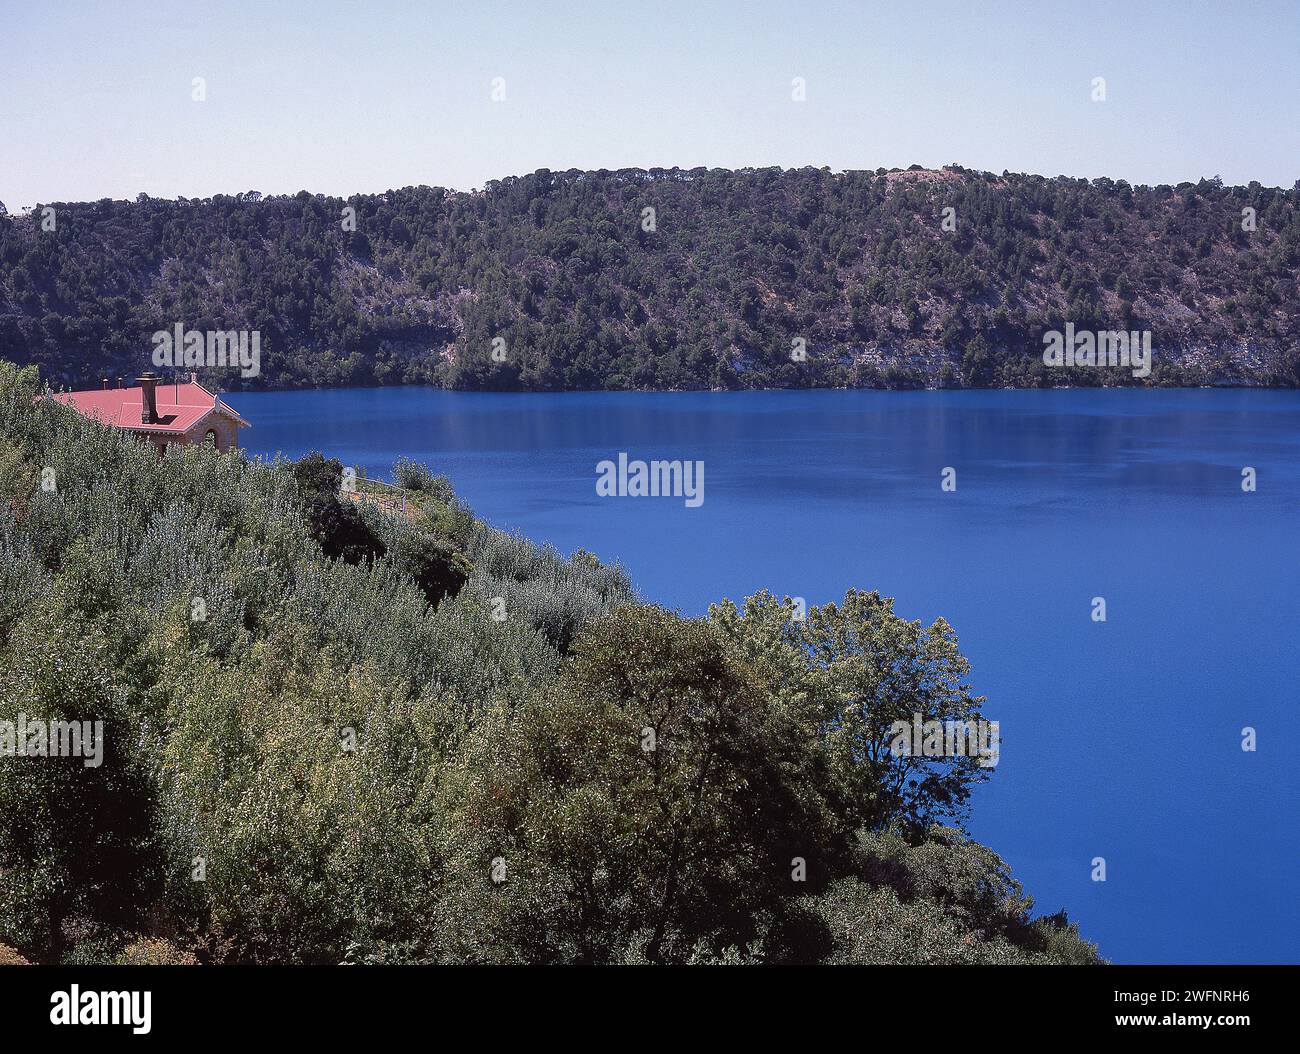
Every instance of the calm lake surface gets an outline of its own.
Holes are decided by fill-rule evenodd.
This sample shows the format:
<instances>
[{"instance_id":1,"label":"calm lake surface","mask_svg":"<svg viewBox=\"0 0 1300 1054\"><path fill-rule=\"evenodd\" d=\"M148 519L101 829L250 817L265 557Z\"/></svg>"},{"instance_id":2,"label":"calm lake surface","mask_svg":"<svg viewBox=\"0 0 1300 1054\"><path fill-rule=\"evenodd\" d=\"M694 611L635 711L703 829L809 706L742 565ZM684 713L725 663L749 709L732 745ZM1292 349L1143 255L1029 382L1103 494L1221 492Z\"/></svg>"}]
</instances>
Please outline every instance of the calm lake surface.
<instances>
[{"instance_id":1,"label":"calm lake surface","mask_svg":"<svg viewBox=\"0 0 1300 1054\"><path fill-rule=\"evenodd\" d=\"M1118 962L1294 962L1300 960L1300 785L1292 736L1300 735L1300 554L1300 393L1214 390L485 394L410 388L234 394L226 398L253 423L240 440L253 454L298 456L315 449L389 480L393 462L404 454L445 473L481 517L569 552L580 546L626 565L642 597L696 616L715 600L767 589L822 604L855 587L879 589L909 619L947 618L956 630L988 718L1001 721L1001 764L974 800L972 834L1005 857L1045 914L1065 906L1103 953ZM625 451L630 458L703 460L705 502L689 509L680 498L601 498L595 493L596 463ZM1257 469L1258 492L1242 492L1242 467ZM1093 623L1091 600L1105 597L1108 620ZM1240 748L1245 726L1257 729L1257 752ZM956 469L957 491L941 491L941 471ZM1095 857L1105 858L1107 881L1091 881Z\"/></svg>"}]
</instances>

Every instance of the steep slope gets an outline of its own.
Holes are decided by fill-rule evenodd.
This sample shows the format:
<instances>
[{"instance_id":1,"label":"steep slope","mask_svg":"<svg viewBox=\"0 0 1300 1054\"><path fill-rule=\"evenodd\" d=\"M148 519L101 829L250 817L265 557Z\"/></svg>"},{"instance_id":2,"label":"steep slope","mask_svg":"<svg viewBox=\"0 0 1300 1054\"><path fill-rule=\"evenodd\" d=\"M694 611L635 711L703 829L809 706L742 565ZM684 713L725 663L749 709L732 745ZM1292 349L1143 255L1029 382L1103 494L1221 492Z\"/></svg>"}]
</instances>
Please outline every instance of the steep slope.
<instances>
[{"instance_id":1,"label":"steep slope","mask_svg":"<svg viewBox=\"0 0 1300 1054\"><path fill-rule=\"evenodd\" d=\"M59 204L0 221L0 357L39 365L55 383L92 384L102 375L134 374L149 363L151 333L180 324L199 330L257 330L263 362L256 378L226 371L211 378L232 388L426 382L458 388L647 388L1178 383L1296 384L1300 377L1300 189L1232 188L1211 180L1171 187L949 169L936 171L718 170L541 171L465 193L422 187L343 199L307 194L266 198L254 192L212 199ZM1045 371L1042 336L1070 322L1080 329L1149 330L1155 367L1143 382L1122 371Z\"/></svg>"}]
</instances>

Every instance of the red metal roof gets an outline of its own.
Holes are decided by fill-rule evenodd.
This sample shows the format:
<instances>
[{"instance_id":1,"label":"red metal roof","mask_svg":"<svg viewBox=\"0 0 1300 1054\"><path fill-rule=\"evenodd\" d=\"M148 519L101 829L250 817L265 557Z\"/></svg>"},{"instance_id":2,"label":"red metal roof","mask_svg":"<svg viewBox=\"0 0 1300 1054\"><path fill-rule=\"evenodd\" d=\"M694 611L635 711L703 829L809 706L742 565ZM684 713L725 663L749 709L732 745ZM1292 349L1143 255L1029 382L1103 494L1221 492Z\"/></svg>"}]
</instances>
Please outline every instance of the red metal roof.
<instances>
[{"instance_id":1,"label":"red metal roof","mask_svg":"<svg viewBox=\"0 0 1300 1054\"><path fill-rule=\"evenodd\" d=\"M159 422L146 425L141 423L142 391L141 387L89 390L54 394L53 398L61 404L71 406L87 417L94 417L114 426L137 431L174 434L187 432L214 410L234 419L239 427L249 426L238 413L196 381L177 384L160 382L155 390Z\"/></svg>"}]
</instances>

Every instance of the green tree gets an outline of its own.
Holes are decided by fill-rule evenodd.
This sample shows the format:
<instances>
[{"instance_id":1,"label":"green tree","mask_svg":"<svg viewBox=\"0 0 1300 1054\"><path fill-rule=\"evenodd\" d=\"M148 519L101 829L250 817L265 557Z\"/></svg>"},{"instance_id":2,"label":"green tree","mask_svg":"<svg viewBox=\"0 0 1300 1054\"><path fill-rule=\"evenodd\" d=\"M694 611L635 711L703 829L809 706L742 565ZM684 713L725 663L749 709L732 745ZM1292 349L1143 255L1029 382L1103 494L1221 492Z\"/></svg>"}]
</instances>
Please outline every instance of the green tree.
<instances>
[{"instance_id":1,"label":"green tree","mask_svg":"<svg viewBox=\"0 0 1300 1054\"><path fill-rule=\"evenodd\" d=\"M717 949L744 945L760 936L755 920L764 912L779 912L782 900L824 883L834 838L832 817L820 790L815 747L804 726L748 674L711 626L653 608L624 608L594 624L580 637L556 687L484 726L455 796L463 801L460 827L477 833L465 863L477 918L493 917L496 947L534 960L567 954L584 961L608 962L638 941L651 962L681 955L702 939ZM508 878L495 886L489 873L491 859L504 860Z\"/></svg>"},{"instance_id":2,"label":"green tree","mask_svg":"<svg viewBox=\"0 0 1300 1054\"><path fill-rule=\"evenodd\" d=\"M113 662L113 647L100 629L75 610L86 598L68 596L66 585L44 597L13 630L0 665L0 720L16 731L22 718L29 728L54 722L77 722L92 735L81 740L84 756L44 756L49 746L39 738L26 744L42 751L39 756L0 756L0 934L28 954L45 961L57 961L65 953L68 923L79 918L119 931L138 924L160 890L161 876L154 847L153 803L146 771L132 752L142 724L138 702ZM101 723L97 760L91 751L97 721Z\"/></svg>"},{"instance_id":3,"label":"green tree","mask_svg":"<svg viewBox=\"0 0 1300 1054\"><path fill-rule=\"evenodd\" d=\"M468 557L452 544L425 533L408 532L401 535L390 555L396 567L411 577L423 592L431 604L438 604L444 597L456 594L468 579L473 569Z\"/></svg>"},{"instance_id":4,"label":"green tree","mask_svg":"<svg viewBox=\"0 0 1300 1054\"><path fill-rule=\"evenodd\" d=\"M894 722L932 721L965 723L982 720L983 697L973 695L965 681L970 665L958 649L956 635L944 618L936 619L929 627L899 618L893 611L894 601L875 592L848 591L841 603L811 608L800 635L810 654L812 666L825 681L827 745L837 782L849 802L854 820L870 829L897 822L919 831L942 819L963 817L971 790L991 773L976 756L931 757L894 754Z\"/></svg>"},{"instance_id":5,"label":"green tree","mask_svg":"<svg viewBox=\"0 0 1300 1054\"><path fill-rule=\"evenodd\" d=\"M980 721L982 702L963 682L970 670L949 624L940 618L927 628L896 616L892 599L850 589L841 602L811 608L800 621L790 600L780 603L766 591L749 598L741 609L728 601L711 608L710 619L740 651L749 667L801 714L815 714L824 738L825 759L837 799L837 810L848 827L882 828L896 823L921 832L937 820L961 818L972 787L989 777L978 757L897 756L893 751L895 721Z\"/></svg>"}]
</instances>

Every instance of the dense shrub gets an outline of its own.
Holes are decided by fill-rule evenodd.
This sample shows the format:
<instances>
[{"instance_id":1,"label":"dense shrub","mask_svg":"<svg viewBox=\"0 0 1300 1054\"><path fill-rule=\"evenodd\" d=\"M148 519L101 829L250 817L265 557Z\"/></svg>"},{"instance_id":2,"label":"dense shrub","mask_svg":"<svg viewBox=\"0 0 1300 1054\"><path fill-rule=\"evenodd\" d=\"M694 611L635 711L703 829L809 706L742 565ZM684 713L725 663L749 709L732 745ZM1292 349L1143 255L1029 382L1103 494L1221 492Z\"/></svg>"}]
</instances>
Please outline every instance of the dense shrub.
<instances>
[{"instance_id":1,"label":"dense shrub","mask_svg":"<svg viewBox=\"0 0 1300 1054\"><path fill-rule=\"evenodd\" d=\"M337 459L327 459L314 451L301 459L293 468L294 477L307 504L308 518L312 535L320 544L326 556L354 564L377 559L385 554L385 545L361 508L351 500L340 497L344 468Z\"/></svg>"},{"instance_id":2,"label":"dense shrub","mask_svg":"<svg viewBox=\"0 0 1300 1054\"><path fill-rule=\"evenodd\" d=\"M21 956L12 948L0 942L0 966L31 965L29 961Z\"/></svg>"},{"instance_id":3,"label":"dense shrub","mask_svg":"<svg viewBox=\"0 0 1300 1054\"><path fill-rule=\"evenodd\" d=\"M114 961L119 964L136 966L165 965L170 966L183 965L196 965L199 961L192 952L183 950L164 940L158 939L143 939L134 942L123 949Z\"/></svg>"},{"instance_id":4,"label":"dense shrub","mask_svg":"<svg viewBox=\"0 0 1300 1054\"><path fill-rule=\"evenodd\" d=\"M428 495L441 503L450 504L455 500L456 496L450 482L445 475L435 475L427 466L402 456L394 465L394 478L397 485L406 489Z\"/></svg>"},{"instance_id":5,"label":"dense shrub","mask_svg":"<svg viewBox=\"0 0 1300 1054\"><path fill-rule=\"evenodd\" d=\"M551 546L540 546L519 535L511 535L479 523L470 539L469 553L476 567L471 586L488 603L499 597L506 612L529 620L562 652L567 651L578 627L594 616L620 604L629 603L635 599L631 583L621 567L602 564L594 555L579 549L568 562Z\"/></svg>"},{"instance_id":6,"label":"dense shrub","mask_svg":"<svg viewBox=\"0 0 1300 1054\"><path fill-rule=\"evenodd\" d=\"M446 596L456 594L467 580L473 569L467 557L453 545L428 534L407 533L390 554L397 569L410 576L421 589L431 604L437 604Z\"/></svg>"}]
</instances>

